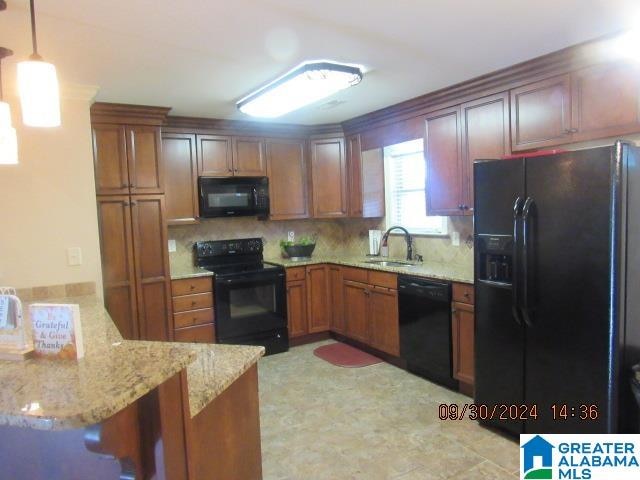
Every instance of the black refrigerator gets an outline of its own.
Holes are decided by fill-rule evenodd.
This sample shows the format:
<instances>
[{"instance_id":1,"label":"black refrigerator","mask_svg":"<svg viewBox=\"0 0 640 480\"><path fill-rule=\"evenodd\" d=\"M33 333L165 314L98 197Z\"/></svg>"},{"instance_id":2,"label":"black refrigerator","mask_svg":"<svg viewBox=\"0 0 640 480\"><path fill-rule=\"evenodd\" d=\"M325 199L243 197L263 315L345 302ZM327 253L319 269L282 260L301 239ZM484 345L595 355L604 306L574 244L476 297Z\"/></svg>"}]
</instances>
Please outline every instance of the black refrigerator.
<instances>
[{"instance_id":1,"label":"black refrigerator","mask_svg":"<svg viewBox=\"0 0 640 480\"><path fill-rule=\"evenodd\" d=\"M640 150L618 141L615 145L544 156L506 160L479 160L474 163L475 296L475 403L483 406L479 411L482 423L501 428L511 433L593 433L634 432L638 429L637 409L630 388L631 366L640 361L640 162Z\"/></svg>"}]
</instances>

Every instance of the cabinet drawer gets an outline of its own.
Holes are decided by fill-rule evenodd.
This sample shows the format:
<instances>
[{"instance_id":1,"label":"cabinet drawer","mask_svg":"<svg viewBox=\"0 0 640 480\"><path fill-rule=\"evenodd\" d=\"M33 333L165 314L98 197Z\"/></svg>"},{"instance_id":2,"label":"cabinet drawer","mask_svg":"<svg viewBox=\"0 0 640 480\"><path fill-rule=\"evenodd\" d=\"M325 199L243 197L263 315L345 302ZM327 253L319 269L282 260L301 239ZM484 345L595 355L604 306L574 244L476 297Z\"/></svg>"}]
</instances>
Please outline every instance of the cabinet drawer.
<instances>
[{"instance_id":1,"label":"cabinet drawer","mask_svg":"<svg viewBox=\"0 0 640 480\"><path fill-rule=\"evenodd\" d=\"M368 273L368 283L375 286L384 287L392 289L397 289L397 274L376 271L370 270Z\"/></svg>"},{"instance_id":2,"label":"cabinet drawer","mask_svg":"<svg viewBox=\"0 0 640 480\"><path fill-rule=\"evenodd\" d=\"M348 268L343 268L343 279L346 280L363 283L368 283L368 271L364 269L355 268L351 268L347 267Z\"/></svg>"},{"instance_id":3,"label":"cabinet drawer","mask_svg":"<svg viewBox=\"0 0 640 480\"><path fill-rule=\"evenodd\" d=\"M302 280L306 278L306 271L305 267L295 267L291 268L287 268L286 271L286 280L289 281L295 281Z\"/></svg>"},{"instance_id":4,"label":"cabinet drawer","mask_svg":"<svg viewBox=\"0 0 640 480\"><path fill-rule=\"evenodd\" d=\"M179 328L174 331L174 341L178 342L197 343L215 343L215 332L213 322L208 324L186 328Z\"/></svg>"},{"instance_id":5,"label":"cabinet drawer","mask_svg":"<svg viewBox=\"0 0 640 480\"><path fill-rule=\"evenodd\" d=\"M213 298L212 293L209 292L203 293L173 297L173 312L176 313L183 312L191 310L195 310L209 308L213 306Z\"/></svg>"},{"instance_id":6,"label":"cabinet drawer","mask_svg":"<svg viewBox=\"0 0 640 480\"><path fill-rule=\"evenodd\" d=\"M172 281L172 295L175 296L188 295L198 293L211 292L213 284L212 277L201 277L199 278L194 278L175 280Z\"/></svg>"},{"instance_id":7,"label":"cabinet drawer","mask_svg":"<svg viewBox=\"0 0 640 480\"><path fill-rule=\"evenodd\" d=\"M452 291L453 297L453 302L459 302L474 305L474 287L473 285L458 283L454 283Z\"/></svg>"},{"instance_id":8,"label":"cabinet drawer","mask_svg":"<svg viewBox=\"0 0 640 480\"><path fill-rule=\"evenodd\" d=\"M204 308L206 309L194 310L174 314L174 328L178 328L189 327L213 322L214 318L213 308Z\"/></svg>"}]
</instances>

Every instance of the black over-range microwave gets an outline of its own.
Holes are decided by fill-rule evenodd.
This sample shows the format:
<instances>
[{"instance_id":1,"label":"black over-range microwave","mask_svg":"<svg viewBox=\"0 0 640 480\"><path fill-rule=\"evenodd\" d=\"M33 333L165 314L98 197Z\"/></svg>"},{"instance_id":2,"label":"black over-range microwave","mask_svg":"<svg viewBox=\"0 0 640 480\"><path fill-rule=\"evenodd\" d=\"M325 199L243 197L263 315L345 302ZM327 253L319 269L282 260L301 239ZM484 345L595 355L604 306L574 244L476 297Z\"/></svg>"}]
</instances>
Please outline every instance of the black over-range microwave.
<instances>
[{"instance_id":1,"label":"black over-range microwave","mask_svg":"<svg viewBox=\"0 0 640 480\"><path fill-rule=\"evenodd\" d=\"M268 177L229 177L221 178L199 177L200 211L200 217L206 218L240 216L255 216L266 218L269 214L269 200Z\"/></svg>"}]
</instances>

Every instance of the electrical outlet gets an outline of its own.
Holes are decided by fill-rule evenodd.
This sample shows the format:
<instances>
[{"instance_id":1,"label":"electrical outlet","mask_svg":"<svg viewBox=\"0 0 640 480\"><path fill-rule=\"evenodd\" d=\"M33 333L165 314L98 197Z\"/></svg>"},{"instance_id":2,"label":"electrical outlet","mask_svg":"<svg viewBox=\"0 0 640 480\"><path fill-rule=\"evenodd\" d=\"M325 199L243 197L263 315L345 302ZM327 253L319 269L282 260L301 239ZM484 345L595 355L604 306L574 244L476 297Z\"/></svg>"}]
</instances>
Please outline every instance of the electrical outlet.
<instances>
[{"instance_id":1,"label":"electrical outlet","mask_svg":"<svg viewBox=\"0 0 640 480\"><path fill-rule=\"evenodd\" d=\"M67 249L67 261L69 266L77 266L82 264L82 252L80 247L71 247Z\"/></svg>"},{"instance_id":2,"label":"electrical outlet","mask_svg":"<svg viewBox=\"0 0 640 480\"><path fill-rule=\"evenodd\" d=\"M451 242L452 246L460 246L460 236L459 232L455 231L454 230L451 234Z\"/></svg>"},{"instance_id":3,"label":"electrical outlet","mask_svg":"<svg viewBox=\"0 0 640 480\"><path fill-rule=\"evenodd\" d=\"M295 232L293 231L288 231L288 241L293 242L295 241Z\"/></svg>"},{"instance_id":4,"label":"electrical outlet","mask_svg":"<svg viewBox=\"0 0 640 480\"><path fill-rule=\"evenodd\" d=\"M176 240L172 239L169 239L168 242L168 251L171 253L176 252Z\"/></svg>"}]
</instances>

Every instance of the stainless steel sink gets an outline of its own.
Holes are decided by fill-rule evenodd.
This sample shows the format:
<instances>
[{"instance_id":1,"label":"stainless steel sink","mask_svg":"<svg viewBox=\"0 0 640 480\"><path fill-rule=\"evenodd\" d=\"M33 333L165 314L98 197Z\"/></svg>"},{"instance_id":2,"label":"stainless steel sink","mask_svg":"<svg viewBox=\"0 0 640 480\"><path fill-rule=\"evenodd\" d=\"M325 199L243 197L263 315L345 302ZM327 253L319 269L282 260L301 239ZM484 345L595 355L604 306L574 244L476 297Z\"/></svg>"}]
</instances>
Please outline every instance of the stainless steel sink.
<instances>
[{"instance_id":1,"label":"stainless steel sink","mask_svg":"<svg viewBox=\"0 0 640 480\"><path fill-rule=\"evenodd\" d=\"M378 265L384 267L410 267L414 266L414 265L410 263L397 261L377 260L368 260L362 263L364 263Z\"/></svg>"}]
</instances>

